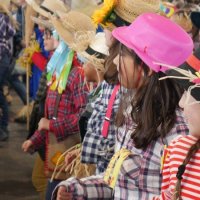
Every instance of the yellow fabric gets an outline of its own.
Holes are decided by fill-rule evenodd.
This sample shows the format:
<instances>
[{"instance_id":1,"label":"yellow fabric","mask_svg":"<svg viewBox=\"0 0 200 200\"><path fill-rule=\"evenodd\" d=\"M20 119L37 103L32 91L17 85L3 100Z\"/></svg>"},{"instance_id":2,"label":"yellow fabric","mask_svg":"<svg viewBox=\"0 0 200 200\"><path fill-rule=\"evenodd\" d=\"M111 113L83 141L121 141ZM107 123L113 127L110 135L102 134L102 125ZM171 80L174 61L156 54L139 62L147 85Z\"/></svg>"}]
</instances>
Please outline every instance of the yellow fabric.
<instances>
[{"instance_id":1,"label":"yellow fabric","mask_svg":"<svg viewBox=\"0 0 200 200\"><path fill-rule=\"evenodd\" d=\"M44 197L45 197L46 190L47 184L47 179L44 172L44 160L43 162L38 154L37 157L36 157L33 169L32 176L32 181L33 185L38 193L39 193L40 197L43 197L39 199L43 200L41 199Z\"/></svg>"},{"instance_id":2,"label":"yellow fabric","mask_svg":"<svg viewBox=\"0 0 200 200\"><path fill-rule=\"evenodd\" d=\"M128 150L124 148L121 149L121 150L115 153L110 162L108 166L104 176L104 180L110 187L114 189L119 173L124 160L131 154L132 154L131 151Z\"/></svg>"}]
</instances>

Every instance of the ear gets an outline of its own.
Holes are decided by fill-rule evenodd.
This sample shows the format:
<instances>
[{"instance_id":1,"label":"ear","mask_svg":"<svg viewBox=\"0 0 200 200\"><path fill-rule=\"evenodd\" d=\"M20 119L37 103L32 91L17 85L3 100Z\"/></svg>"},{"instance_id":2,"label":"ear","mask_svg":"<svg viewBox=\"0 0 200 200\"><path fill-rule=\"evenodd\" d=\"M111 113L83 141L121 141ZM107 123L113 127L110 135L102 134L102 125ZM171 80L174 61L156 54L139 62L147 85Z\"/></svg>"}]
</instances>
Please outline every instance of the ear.
<instances>
[{"instance_id":1,"label":"ear","mask_svg":"<svg viewBox=\"0 0 200 200\"><path fill-rule=\"evenodd\" d=\"M148 73L148 76L151 76L152 75L154 71L151 69L150 69Z\"/></svg>"}]
</instances>

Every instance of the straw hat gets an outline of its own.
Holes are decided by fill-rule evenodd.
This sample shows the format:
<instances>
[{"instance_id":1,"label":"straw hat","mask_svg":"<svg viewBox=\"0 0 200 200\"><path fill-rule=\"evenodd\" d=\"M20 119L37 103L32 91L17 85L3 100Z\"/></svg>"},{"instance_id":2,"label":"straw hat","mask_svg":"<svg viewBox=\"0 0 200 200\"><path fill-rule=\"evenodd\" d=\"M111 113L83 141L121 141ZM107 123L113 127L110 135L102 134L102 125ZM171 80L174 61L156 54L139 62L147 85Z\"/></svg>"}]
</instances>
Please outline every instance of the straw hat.
<instances>
[{"instance_id":1,"label":"straw hat","mask_svg":"<svg viewBox=\"0 0 200 200\"><path fill-rule=\"evenodd\" d=\"M174 66L178 66L184 63L187 58L192 54L193 46L193 42L190 36L181 28L170 20L165 17L152 13L146 13L139 16L130 26L126 27L121 27L114 29L112 33L114 37L126 46L134 51L153 71L157 72L161 71L163 72L167 69L162 65L156 63L162 63Z\"/></svg>"},{"instance_id":2,"label":"straw hat","mask_svg":"<svg viewBox=\"0 0 200 200\"><path fill-rule=\"evenodd\" d=\"M182 10L178 10L180 11L175 12L175 14L171 16L171 18L170 19L183 28L186 32L190 32L192 28L192 22L189 15L186 11Z\"/></svg>"},{"instance_id":3,"label":"straw hat","mask_svg":"<svg viewBox=\"0 0 200 200\"><path fill-rule=\"evenodd\" d=\"M7 14L11 13L9 12L10 0L1 0L0 3L0 12L2 12Z\"/></svg>"},{"instance_id":4,"label":"straw hat","mask_svg":"<svg viewBox=\"0 0 200 200\"><path fill-rule=\"evenodd\" d=\"M54 28L52 24L49 20L41 19L42 18L32 16L31 19L34 23L42 26L50 30L54 30L52 29Z\"/></svg>"},{"instance_id":5,"label":"straw hat","mask_svg":"<svg viewBox=\"0 0 200 200\"><path fill-rule=\"evenodd\" d=\"M65 42L69 47L76 51L82 51L86 50L88 46L94 38L95 36L95 28L93 24L92 25L92 20L86 15L82 13L75 11L69 11L68 13L64 13L60 12L57 13L59 17L53 16L50 17L51 22L59 35Z\"/></svg>"},{"instance_id":6,"label":"straw hat","mask_svg":"<svg viewBox=\"0 0 200 200\"><path fill-rule=\"evenodd\" d=\"M159 10L160 0L104 0L104 4L102 8L99 10L95 11L92 17L93 20L96 25L100 24L111 29L115 27L119 27L121 26L128 25L134 21L136 17L146 12L159 13Z\"/></svg>"},{"instance_id":7,"label":"straw hat","mask_svg":"<svg viewBox=\"0 0 200 200\"><path fill-rule=\"evenodd\" d=\"M89 16L91 16L94 11L99 8L101 7L98 5L97 4L95 1L89 0L74 0L72 1L71 2L71 9L76 11L81 12Z\"/></svg>"},{"instance_id":8,"label":"straw hat","mask_svg":"<svg viewBox=\"0 0 200 200\"><path fill-rule=\"evenodd\" d=\"M42 4L40 5L34 0L26 0L27 3L37 12L41 15L45 16L47 18L49 17L49 13L52 14L56 11L68 12L71 9L68 6L63 3L63 1L59 0L44 0Z\"/></svg>"},{"instance_id":9,"label":"straw hat","mask_svg":"<svg viewBox=\"0 0 200 200\"><path fill-rule=\"evenodd\" d=\"M105 72L104 63L105 59L109 54L109 49L107 45L106 46L106 42L105 33L104 32L100 32L96 34L94 40L92 41L91 42L88 47L84 52L80 52L79 55L83 56L85 58L96 67L96 69L102 72Z\"/></svg>"}]
</instances>

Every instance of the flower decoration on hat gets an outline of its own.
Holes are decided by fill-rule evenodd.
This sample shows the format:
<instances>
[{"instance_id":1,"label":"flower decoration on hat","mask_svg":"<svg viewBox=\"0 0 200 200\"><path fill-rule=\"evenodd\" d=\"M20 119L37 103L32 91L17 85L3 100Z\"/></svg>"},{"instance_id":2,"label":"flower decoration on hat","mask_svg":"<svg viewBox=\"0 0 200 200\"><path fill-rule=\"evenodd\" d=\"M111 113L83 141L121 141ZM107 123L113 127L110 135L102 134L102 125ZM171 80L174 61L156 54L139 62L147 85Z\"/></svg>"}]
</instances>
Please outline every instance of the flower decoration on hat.
<instances>
[{"instance_id":1,"label":"flower decoration on hat","mask_svg":"<svg viewBox=\"0 0 200 200\"><path fill-rule=\"evenodd\" d=\"M93 21L95 25L101 24L102 26L106 27L110 25L110 22L107 22L107 20L110 16L112 19L112 16L111 16L114 9L117 4L117 0L104 0L104 4L102 8L99 10L95 11L92 17Z\"/></svg>"}]
</instances>

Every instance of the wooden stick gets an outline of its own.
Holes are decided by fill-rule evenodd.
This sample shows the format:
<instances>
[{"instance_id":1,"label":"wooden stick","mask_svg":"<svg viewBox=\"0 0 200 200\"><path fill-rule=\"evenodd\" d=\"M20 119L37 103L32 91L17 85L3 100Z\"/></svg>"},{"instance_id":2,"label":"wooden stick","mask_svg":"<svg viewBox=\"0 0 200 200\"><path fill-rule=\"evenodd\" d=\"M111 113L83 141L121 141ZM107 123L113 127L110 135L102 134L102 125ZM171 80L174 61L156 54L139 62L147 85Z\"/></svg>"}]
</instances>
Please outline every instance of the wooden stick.
<instances>
[{"instance_id":1,"label":"wooden stick","mask_svg":"<svg viewBox=\"0 0 200 200\"><path fill-rule=\"evenodd\" d=\"M30 92L29 87L29 69L30 67L28 63L27 62L26 73L26 94L27 108L27 114L26 112L27 120L27 129L29 132L29 128L30 116L29 111L30 107L29 100L29 90Z\"/></svg>"}]
</instances>

